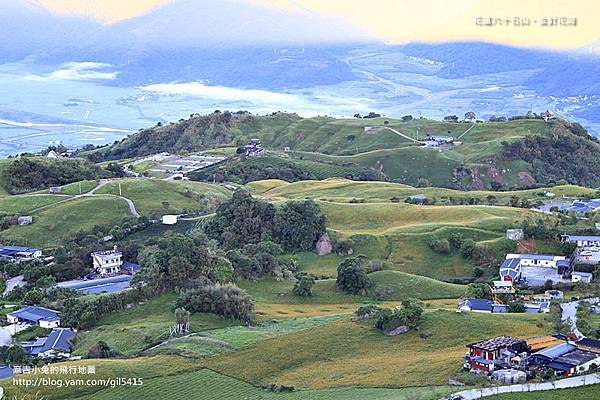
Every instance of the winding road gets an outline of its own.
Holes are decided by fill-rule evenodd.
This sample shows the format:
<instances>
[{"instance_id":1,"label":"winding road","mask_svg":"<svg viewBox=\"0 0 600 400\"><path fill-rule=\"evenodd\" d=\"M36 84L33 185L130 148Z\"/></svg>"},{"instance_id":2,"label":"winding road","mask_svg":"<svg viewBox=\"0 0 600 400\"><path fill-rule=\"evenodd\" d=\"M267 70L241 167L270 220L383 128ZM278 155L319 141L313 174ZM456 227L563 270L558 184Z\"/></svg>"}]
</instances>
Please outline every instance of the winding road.
<instances>
[{"instance_id":1,"label":"winding road","mask_svg":"<svg viewBox=\"0 0 600 400\"><path fill-rule=\"evenodd\" d=\"M41 211L45 209L50 208L63 203L77 199L85 197L89 197L96 196L96 191L98 190L107 184L112 183L112 180L101 180L94 188L87 192L82 194L70 196L62 194L53 194L53 196L60 196L65 198L61 200L54 203L49 204L30 210L31 213ZM108 196L117 198L125 201L128 205L129 210L132 216L137 217L141 217L137 210L132 200L123 196L111 194L101 194L97 196ZM23 195L26 196L48 196L48 194L31 194L29 195Z\"/></svg>"}]
</instances>

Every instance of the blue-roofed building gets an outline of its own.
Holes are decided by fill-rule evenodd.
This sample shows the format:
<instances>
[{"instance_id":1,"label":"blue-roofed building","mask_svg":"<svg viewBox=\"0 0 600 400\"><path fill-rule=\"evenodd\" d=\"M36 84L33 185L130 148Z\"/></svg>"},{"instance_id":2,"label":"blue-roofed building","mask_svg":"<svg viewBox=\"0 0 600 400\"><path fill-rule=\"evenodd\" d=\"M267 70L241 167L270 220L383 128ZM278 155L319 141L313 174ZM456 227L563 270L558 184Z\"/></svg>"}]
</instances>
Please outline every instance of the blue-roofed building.
<instances>
[{"instance_id":1,"label":"blue-roofed building","mask_svg":"<svg viewBox=\"0 0 600 400\"><path fill-rule=\"evenodd\" d=\"M134 275L141 270L141 266L137 264L125 261L121 266L121 271L126 274L130 275Z\"/></svg>"},{"instance_id":2,"label":"blue-roofed building","mask_svg":"<svg viewBox=\"0 0 600 400\"><path fill-rule=\"evenodd\" d=\"M563 241L574 243L576 243L577 247L586 247L595 246L600 247L600 236L572 235L563 235L562 237Z\"/></svg>"},{"instance_id":3,"label":"blue-roofed building","mask_svg":"<svg viewBox=\"0 0 600 400\"><path fill-rule=\"evenodd\" d=\"M507 259L503 261L500 267L499 274L502 281L518 282L521 278L521 269L520 260L517 258L513 258L511 259Z\"/></svg>"},{"instance_id":4,"label":"blue-roofed building","mask_svg":"<svg viewBox=\"0 0 600 400\"><path fill-rule=\"evenodd\" d=\"M461 301L458 307L458 311L463 311L482 312L491 313L494 305L494 301L486 299L467 298Z\"/></svg>"},{"instance_id":5,"label":"blue-roofed building","mask_svg":"<svg viewBox=\"0 0 600 400\"><path fill-rule=\"evenodd\" d=\"M37 306L28 306L7 314L7 321L12 324L23 323L34 325L37 325L44 328L54 328L60 326L60 312L46 308Z\"/></svg>"},{"instance_id":6,"label":"blue-roofed building","mask_svg":"<svg viewBox=\"0 0 600 400\"><path fill-rule=\"evenodd\" d=\"M56 328L46 337L38 338L33 341L22 342L21 345L29 355L45 358L59 358L68 357L73 349L72 339L76 336L76 331L69 328Z\"/></svg>"},{"instance_id":7,"label":"blue-roofed building","mask_svg":"<svg viewBox=\"0 0 600 400\"><path fill-rule=\"evenodd\" d=\"M42 255L41 250L35 248L20 246L4 245L0 245L0 258L13 262L18 262L25 261L41 257Z\"/></svg>"},{"instance_id":8,"label":"blue-roofed building","mask_svg":"<svg viewBox=\"0 0 600 400\"><path fill-rule=\"evenodd\" d=\"M14 376L14 372L12 368L9 366L4 365L0 366L0 380L2 380L10 378L13 376Z\"/></svg>"},{"instance_id":9,"label":"blue-roofed building","mask_svg":"<svg viewBox=\"0 0 600 400\"><path fill-rule=\"evenodd\" d=\"M559 211L565 212L573 212L578 214L582 214L600 211L600 199L582 199L578 200L574 200L570 205L568 205Z\"/></svg>"}]
</instances>

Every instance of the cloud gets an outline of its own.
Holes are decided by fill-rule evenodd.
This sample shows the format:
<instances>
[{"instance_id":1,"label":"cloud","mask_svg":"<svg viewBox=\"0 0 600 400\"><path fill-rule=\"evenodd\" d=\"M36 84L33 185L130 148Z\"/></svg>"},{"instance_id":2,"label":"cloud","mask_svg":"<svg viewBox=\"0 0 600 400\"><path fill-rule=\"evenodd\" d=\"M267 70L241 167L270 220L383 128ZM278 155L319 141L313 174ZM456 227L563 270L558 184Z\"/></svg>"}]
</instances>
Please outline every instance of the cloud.
<instances>
[{"instance_id":1,"label":"cloud","mask_svg":"<svg viewBox=\"0 0 600 400\"><path fill-rule=\"evenodd\" d=\"M25 76L25 79L42 81L55 80L111 80L116 79L118 72L114 71L111 72L97 71L111 66L110 64L91 62L70 62L61 65L61 68L52 72L45 74L29 74Z\"/></svg>"},{"instance_id":2,"label":"cloud","mask_svg":"<svg viewBox=\"0 0 600 400\"><path fill-rule=\"evenodd\" d=\"M173 96L179 95L196 97L208 102L220 103L221 107L242 108L250 108L257 111L290 110L307 115L322 114L324 109L341 115L366 106L372 101L365 98L349 99L332 95L322 94L317 96L292 93L280 93L266 90L233 88L222 86L211 86L198 82L189 82L185 83L163 83L144 86L137 88L160 95Z\"/></svg>"}]
</instances>

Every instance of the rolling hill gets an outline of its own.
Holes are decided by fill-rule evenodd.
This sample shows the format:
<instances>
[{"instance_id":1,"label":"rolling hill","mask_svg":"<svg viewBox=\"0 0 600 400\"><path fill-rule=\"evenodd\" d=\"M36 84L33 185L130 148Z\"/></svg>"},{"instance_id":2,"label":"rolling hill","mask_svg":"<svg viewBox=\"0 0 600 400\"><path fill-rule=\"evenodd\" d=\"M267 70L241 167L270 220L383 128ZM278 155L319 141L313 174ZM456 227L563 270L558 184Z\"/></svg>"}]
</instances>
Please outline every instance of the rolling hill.
<instances>
[{"instance_id":1,"label":"rolling hill","mask_svg":"<svg viewBox=\"0 0 600 400\"><path fill-rule=\"evenodd\" d=\"M284 167L296 169L299 179L349 176L353 179L378 179L414 185L419 184L467 190L491 188L519 188L553 184L562 179L574 184L600 185L600 179L592 172L597 162L593 157L594 151L600 151L600 145L579 125L559 120L548 122L538 119L518 118L507 122L463 123L442 122L421 118L408 121L386 118L337 119L329 117L303 118L295 114L279 112L261 116L243 112L216 112L205 116L195 115L186 120L142 130L113 145L80 154L96 161L142 156L162 151L175 152L188 152L226 146L243 146L251 138L259 138L266 149L273 151L272 156L261 160L233 159L195 175L194 179L210 181L220 174L222 179L245 183L252 180L268 178L290 179L288 174L277 175L276 169ZM410 138L422 138L428 135L443 135L460 138L459 143L445 147L425 148L414 143ZM528 153L525 143L536 141L537 151ZM549 154L556 154L551 158L540 157L540 149ZM515 158L511 151L514 147L520 149L519 157ZM260 170L261 165L272 170L268 173Z\"/></svg>"}]
</instances>

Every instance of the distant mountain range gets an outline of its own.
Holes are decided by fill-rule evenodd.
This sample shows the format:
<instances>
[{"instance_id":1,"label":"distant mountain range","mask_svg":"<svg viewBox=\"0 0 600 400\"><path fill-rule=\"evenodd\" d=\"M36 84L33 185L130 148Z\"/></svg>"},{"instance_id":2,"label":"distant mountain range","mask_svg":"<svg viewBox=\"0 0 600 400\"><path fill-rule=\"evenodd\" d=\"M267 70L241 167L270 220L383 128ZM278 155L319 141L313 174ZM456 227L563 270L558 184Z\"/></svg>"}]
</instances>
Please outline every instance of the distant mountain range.
<instances>
[{"instance_id":1,"label":"distant mountain range","mask_svg":"<svg viewBox=\"0 0 600 400\"><path fill-rule=\"evenodd\" d=\"M18 0L0 4L0 13L11 16L0 25L0 36L3 40L0 64L17 62L43 69L46 74L62 76L65 63L103 63L100 85L133 88L152 84L199 82L203 85L245 89L257 89L283 93L305 94L317 104L328 96L359 100L374 110L393 115L422 112L432 117L474 109L483 117L495 114L507 115L526 112L530 107L539 112L540 108L555 107L563 116L580 120L595 132L594 125L600 123L600 57L579 52L570 53L512 47L480 42L459 42L436 44L414 43L403 45L385 45L344 20L318 15L302 9L283 10L263 7L252 2L225 0L219 2L175 1L139 17L112 24L103 24L88 18L54 15L34 1ZM323 113L336 113L323 102ZM84 79L93 80L96 75L88 73Z\"/></svg>"}]
</instances>

